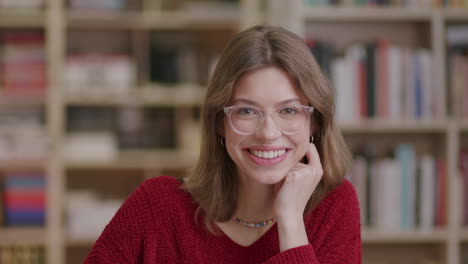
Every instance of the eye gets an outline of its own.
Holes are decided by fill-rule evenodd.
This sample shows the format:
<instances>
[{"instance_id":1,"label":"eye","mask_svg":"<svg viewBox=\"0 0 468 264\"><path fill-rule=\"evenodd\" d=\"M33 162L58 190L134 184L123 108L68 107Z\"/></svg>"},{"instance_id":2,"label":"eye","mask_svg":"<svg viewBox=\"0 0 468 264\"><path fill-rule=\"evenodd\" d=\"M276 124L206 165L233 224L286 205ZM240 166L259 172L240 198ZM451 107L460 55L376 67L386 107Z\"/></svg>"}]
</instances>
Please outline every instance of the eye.
<instances>
[{"instance_id":1,"label":"eye","mask_svg":"<svg viewBox=\"0 0 468 264\"><path fill-rule=\"evenodd\" d=\"M279 111L280 114L284 116L291 116L295 115L299 112L298 108L294 107L292 107L288 106L288 107L281 108Z\"/></svg>"},{"instance_id":2,"label":"eye","mask_svg":"<svg viewBox=\"0 0 468 264\"><path fill-rule=\"evenodd\" d=\"M252 107L240 107L235 109L234 114L237 116L243 116L258 115L259 113L260 112L256 109Z\"/></svg>"}]
</instances>

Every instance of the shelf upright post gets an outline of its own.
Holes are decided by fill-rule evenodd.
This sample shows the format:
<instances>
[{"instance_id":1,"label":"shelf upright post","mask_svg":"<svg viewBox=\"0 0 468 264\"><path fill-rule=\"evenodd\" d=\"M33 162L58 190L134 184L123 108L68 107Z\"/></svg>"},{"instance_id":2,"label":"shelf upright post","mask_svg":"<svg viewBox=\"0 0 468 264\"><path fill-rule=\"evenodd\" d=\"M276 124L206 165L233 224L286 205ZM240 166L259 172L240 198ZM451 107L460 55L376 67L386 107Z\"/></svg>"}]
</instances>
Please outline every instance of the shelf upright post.
<instances>
[{"instance_id":1,"label":"shelf upright post","mask_svg":"<svg viewBox=\"0 0 468 264\"><path fill-rule=\"evenodd\" d=\"M457 264L461 263L460 260L460 210L462 210L461 203L461 186L463 186L460 181L458 166L458 161L460 145L459 137L460 133L459 124L456 119L452 118L449 123L446 140L447 144L447 189L447 209L448 213L447 218L448 228L448 241L446 253L446 263L451 264Z\"/></svg>"},{"instance_id":2,"label":"shelf upright post","mask_svg":"<svg viewBox=\"0 0 468 264\"><path fill-rule=\"evenodd\" d=\"M49 144L49 157L46 171L47 181L46 237L47 235L46 263L53 264L58 264L65 263L65 236L63 230L62 212L64 197L64 165L61 150L64 128L64 111L62 95L63 81L62 82L63 70L63 62L65 55L64 47L65 37L64 0L47 0L46 23L46 39L47 73L48 86L46 104L46 111L48 128Z\"/></svg>"}]
</instances>

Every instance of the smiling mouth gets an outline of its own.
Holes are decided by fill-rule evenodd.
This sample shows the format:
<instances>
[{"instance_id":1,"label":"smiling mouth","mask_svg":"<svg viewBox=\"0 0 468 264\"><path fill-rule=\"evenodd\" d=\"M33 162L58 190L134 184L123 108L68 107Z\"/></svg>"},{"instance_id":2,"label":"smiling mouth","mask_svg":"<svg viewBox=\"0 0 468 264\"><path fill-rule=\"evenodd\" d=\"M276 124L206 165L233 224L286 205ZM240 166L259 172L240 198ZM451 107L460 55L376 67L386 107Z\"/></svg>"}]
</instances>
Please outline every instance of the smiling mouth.
<instances>
[{"instance_id":1,"label":"smiling mouth","mask_svg":"<svg viewBox=\"0 0 468 264\"><path fill-rule=\"evenodd\" d=\"M283 156L287 151L287 149L278 150L272 151L265 151L250 149L248 149L248 152L253 155L259 158L266 159L274 159Z\"/></svg>"}]
</instances>

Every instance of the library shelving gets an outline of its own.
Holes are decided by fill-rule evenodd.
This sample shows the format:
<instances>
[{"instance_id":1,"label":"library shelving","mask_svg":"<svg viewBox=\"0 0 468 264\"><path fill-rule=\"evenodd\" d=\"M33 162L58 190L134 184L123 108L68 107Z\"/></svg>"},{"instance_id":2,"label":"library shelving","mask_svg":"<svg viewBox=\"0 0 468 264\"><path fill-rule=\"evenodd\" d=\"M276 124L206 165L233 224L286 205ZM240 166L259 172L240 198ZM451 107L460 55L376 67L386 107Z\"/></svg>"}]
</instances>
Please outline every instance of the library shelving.
<instances>
[{"instance_id":1,"label":"library shelving","mask_svg":"<svg viewBox=\"0 0 468 264\"><path fill-rule=\"evenodd\" d=\"M435 1L419 2L420 6L383 6L375 5L354 6L348 1L333 1L345 3L340 5L324 4L328 1L292 1L287 4L273 0L269 2L272 7L268 21L273 24L284 26L315 43L322 41L332 46L332 57L341 58L341 65L345 64L349 57L360 54L348 47L363 45L365 50L369 43L377 42L377 50L382 39L398 48L417 50L430 53L433 68L431 78L434 110L429 118L420 118L407 115L407 110L402 110L403 117L395 119L381 116L379 110L370 117L362 119L362 109L360 118L346 116L338 121L347 142L358 158L367 152L374 154L376 159L382 159L388 164L390 158L397 155L400 144L410 144L418 159L429 155L445 161L445 195L446 199L443 203L447 211L445 222L427 229L421 228L417 225L413 229L396 230L374 227L380 224L379 219L370 226L363 220L363 263L446 263L453 264L466 263L467 257L466 227L461 223L461 217L466 208L462 201L465 189L460 188L462 181L459 166L460 150L467 147L467 127L466 118L461 117L456 108L464 104L464 99L457 97L449 80L452 76L452 71L447 70L450 56L450 44L447 39L447 32L453 24L467 28L468 14L467 6L456 8L450 6L438 7ZM338 94L345 88L340 87L338 82L333 82ZM377 82L377 93L381 92L385 84ZM344 68L337 63L330 67L337 71ZM343 91L349 100L356 100L349 92ZM401 108L408 109L408 105L403 101ZM348 109L355 111L352 104ZM340 110L338 105L337 112L339 118ZM376 209L367 208L369 212ZM347 85L353 81L348 79ZM400 175L390 175L396 177Z\"/></svg>"},{"instance_id":2,"label":"library shelving","mask_svg":"<svg viewBox=\"0 0 468 264\"><path fill-rule=\"evenodd\" d=\"M127 6L111 11L82 10L71 7L73 1L57 0L46 0L41 9L24 11L0 9L0 32L23 31L44 32L47 63L47 93L45 98L10 98L0 95L0 108L23 107L45 107L44 127L48 139L47 158L24 163L0 162L0 176L11 170L45 170L47 186L46 224L42 227L0 227L1 243L13 244L23 242L38 244L45 248L46 264L80 263L99 233L82 237L70 235L68 203L72 196L90 198L89 190L98 195L97 199L122 200L146 178L164 174L183 177L196 161L197 141L197 114L209 73L219 54L231 36L242 29L255 24L268 24L281 25L303 36L305 40L323 41L333 45L332 57L344 55L349 47L357 43L368 43L382 38L399 47L430 52L433 59L433 103L437 107L429 118L388 119L379 116L339 120L338 124L352 150L357 153L370 147L379 159L394 154L402 144L410 144L417 157L429 155L446 161L442 208L446 209L444 222L428 229L382 230L371 225L363 224L363 263L438 263L457 264L468 263L468 229L460 223L462 194L459 189L459 151L468 145L468 122L453 112L454 95L446 81L450 74L446 71L448 54L446 31L450 25L468 25L468 9L460 8L350 7L310 6L303 1L258 0L226 1L202 11L195 6L173 6L171 1L127 0ZM86 71L86 82L77 84L68 82L77 76L69 72L70 64L78 61L92 67L101 66L118 72L116 65L133 68L133 75L123 75L125 85L116 91L108 88L113 83L98 82ZM171 143L146 141L134 141L134 133L141 133L144 121L131 127L120 127L118 121L129 116L142 120L160 118L171 125ZM113 142L112 148L105 144L98 159L67 159L67 147L74 132L94 139L105 134L105 142ZM151 60L152 54L167 57L172 66L184 73L179 76L156 76L152 67L159 68ZM103 119L93 123L75 117L89 117L88 109L95 109ZM196 65L197 72L182 67L173 60L180 55L188 65ZM102 64L108 61L118 61L113 64ZM176 1L178 5L188 1ZM169 119L177 119L176 125ZM110 72L99 72L104 76Z\"/></svg>"}]
</instances>

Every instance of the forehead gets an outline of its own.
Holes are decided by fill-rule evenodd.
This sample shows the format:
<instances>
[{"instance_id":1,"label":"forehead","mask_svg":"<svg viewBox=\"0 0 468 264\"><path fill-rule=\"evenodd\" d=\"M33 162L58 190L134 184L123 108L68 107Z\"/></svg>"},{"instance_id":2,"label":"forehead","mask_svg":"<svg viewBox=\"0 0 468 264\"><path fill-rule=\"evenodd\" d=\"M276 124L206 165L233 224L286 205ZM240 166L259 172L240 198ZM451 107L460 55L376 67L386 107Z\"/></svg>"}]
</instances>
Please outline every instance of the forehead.
<instances>
[{"instance_id":1,"label":"forehead","mask_svg":"<svg viewBox=\"0 0 468 264\"><path fill-rule=\"evenodd\" d=\"M265 67L244 74L234 85L231 101L238 100L247 100L252 101L259 105L274 105L287 100L298 99L302 104L307 104L307 100L300 90L298 86L291 76L285 71L276 67Z\"/></svg>"}]
</instances>

